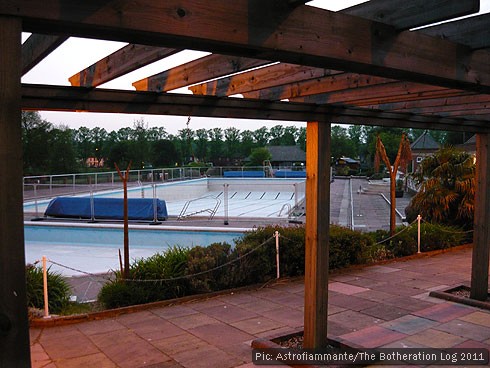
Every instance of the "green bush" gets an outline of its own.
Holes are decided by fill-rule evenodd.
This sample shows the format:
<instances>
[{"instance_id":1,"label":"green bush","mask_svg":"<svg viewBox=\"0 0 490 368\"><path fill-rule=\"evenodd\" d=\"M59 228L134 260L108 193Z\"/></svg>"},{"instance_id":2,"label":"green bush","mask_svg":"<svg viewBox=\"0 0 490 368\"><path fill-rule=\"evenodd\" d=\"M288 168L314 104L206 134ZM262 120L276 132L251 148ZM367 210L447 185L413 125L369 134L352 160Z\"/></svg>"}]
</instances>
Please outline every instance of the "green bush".
<instances>
[{"instance_id":1,"label":"green bush","mask_svg":"<svg viewBox=\"0 0 490 368\"><path fill-rule=\"evenodd\" d=\"M444 225L425 223L421 223L421 252L425 252L435 250L444 249L461 244L465 241L465 236L461 229ZM393 238L382 243L387 252L388 257L403 257L417 253L418 249L417 239L418 235L417 224L413 224L408 228L401 226L396 228L396 234ZM390 237L388 231L379 230L371 234L375 242L379 242Z\"/></svg>"},{"instance_id":2,"label":"green bush","mask_svg":"<svg viewBox=\"0 0 490 368\"><path fill-rule=\"evenodd\" d=\"M175 246L162 253L158 253L148 258L135 260L130 266L130 280L122 280L120 272L116 272L116 279L113 281L104 285L99 293L98 300L108 308L121 307L129 305L139 304L168 299L184 296L189 294L190 286L189 279L184 278L189 249ZM165 281L152 281L150 280L167 280Z\"/></svg>"},{"instance_id":3,"label":"green bush","mask_svg":"<svg viewBox=\"0 0 490 368\"><path fill-rule=\"evenodd\" d=\"M236 251L232 251L231 245L224 243L214 243L206 247L196 246L189 250L185 274L188 275L199 275L189 278L189 280L192 291L197 293L214 291L229 288L234 286L238 267L234 262L226 266L220 267L235 259L237 255Z\"/></svg>"},{"instance_id":4,"label":"green bush","mask_svg":"<svg viewBox=\"0 0 490 368\"><path fill-rule=\"evenodd\" d=\"M341 268L356 264L366 263L369 258L369 252L370 248L373 244L372 238L366 234L336 225L330 225L330 240L329 263L330 269L334 269Z\"/></svg>"},{"instance_id":5,"label":"green bush","mask_svg":"<svg viewBox=\"0 0 490 368\"><path fill-rule=\"evenodd\" d=\"M47 270L48 294L48 304L50 313L58 314L62 312L69 302L70 291L70 287L63 277L60 274ZM26 286L27 302L28 306L40 309L44 309L43 275L43 271L42 267L31 265L26 265Z\"/></svg>"}]
</instances>

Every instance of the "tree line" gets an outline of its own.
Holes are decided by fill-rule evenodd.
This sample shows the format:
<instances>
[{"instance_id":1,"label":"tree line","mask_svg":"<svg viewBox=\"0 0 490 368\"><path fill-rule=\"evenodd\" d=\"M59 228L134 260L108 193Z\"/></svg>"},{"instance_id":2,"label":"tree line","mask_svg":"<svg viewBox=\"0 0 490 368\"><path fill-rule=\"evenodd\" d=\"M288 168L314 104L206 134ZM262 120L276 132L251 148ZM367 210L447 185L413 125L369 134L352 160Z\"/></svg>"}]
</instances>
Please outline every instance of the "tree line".
<instances>
[{"instance_id":1,"label":"tree line","mask_svg":"<svg viewBox=\"0 0 490 368\"><path fill-rule=\"evenodd\" d=\"M37 111L22 111L22 135L24 162L24 175L35 175L83 172L96 169L113 170L115 161L121 168L131 161L134 169L181 166L202 163L211 163L217 166L240 165L257 149L272 145L296 145L306 151L306 127L276 125L269 128L265 126L255 130L240 130L235 127L200 129L194 130L190 128L190 118L184 128L175 135L169 133L162 127L149 127L143 119L135 120L132 127L123 127L116 131L108 131L102 127L73 129L64 125L56 126L42 118ZM400 134L405 131L411 142L421 134L423 130L361 126L348 126L332 125L332 158L348 157L358 158L368 166L372 166L375 150L376 135L380 135L385 145L388 156L392 157L396 155ZM450 132L431 132L432 136L442 144L452 144L463 143L465 136ZM97 168L87 168L87 161L90 157Z\"/></svg>"}]
</instances>

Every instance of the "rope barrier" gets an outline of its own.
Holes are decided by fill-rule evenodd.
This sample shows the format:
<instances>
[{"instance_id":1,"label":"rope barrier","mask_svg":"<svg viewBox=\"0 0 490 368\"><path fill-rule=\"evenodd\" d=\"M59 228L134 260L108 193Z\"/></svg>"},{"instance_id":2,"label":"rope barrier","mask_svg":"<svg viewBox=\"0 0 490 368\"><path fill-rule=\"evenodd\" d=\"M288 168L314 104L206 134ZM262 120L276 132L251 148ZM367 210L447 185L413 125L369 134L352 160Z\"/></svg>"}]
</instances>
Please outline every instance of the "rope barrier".
<instances>
[{"instance_id":1,"label":"rope barrier","mask_svg":"<svg viewBox=\"0 0 490 368\"><path fill-rule=\"evenodd\" d=\"M378 245L383 243L394 238L405 231L409 229L417 220L414 220L414 221L397 233L391 236L376 243L373 245Z\"/></svg>"},{"instance_id":2,"label":"rope barrier","mask_svg":"<svg viewBox=\"0 0 490 368\"><path fill-rule=\"evenodd\" d=\"M474 230L460 231L452 231L441 228L439 228L438 231L447 232L445 233L462 234L466 234L474 232ZM431 223L422 218L421 220L426 223L431 225L435 225Z\"/></svg>"}]
</instances>

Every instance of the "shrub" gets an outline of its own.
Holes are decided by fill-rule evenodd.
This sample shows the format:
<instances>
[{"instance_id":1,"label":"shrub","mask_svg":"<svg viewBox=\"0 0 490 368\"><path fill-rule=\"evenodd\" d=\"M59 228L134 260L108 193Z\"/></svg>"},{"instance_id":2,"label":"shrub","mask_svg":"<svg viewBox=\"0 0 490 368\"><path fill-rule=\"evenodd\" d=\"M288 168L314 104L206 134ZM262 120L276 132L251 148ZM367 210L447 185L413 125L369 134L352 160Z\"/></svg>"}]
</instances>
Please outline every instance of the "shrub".
<instances>
[{"instance_id":1,"label":"shrub","mask_svg":"<svg viewBox=\"0 0 490 368\"><path fill-rule=\"evenodd\" d=\"M190 286L193 292L206 292L219 290L229 288L234 286L238 268L236 264L232 263L223 267L219 267L237 258L237 253L231 250L231 245L224 243L214 243L206 247L196 246L189 251L185 275L199 275L189 278Z\"/></svg>"},{"instance_id":2,"label":"shrub","mask_svg":"<svg viewBox=\"0 0 490 368\"><path fill-rule=\"evenodd\" d=\"M332 269L341 268L356 264L366 263L369 258L369 252L370 248L373 244L372 238L366 234L336 225L330 225L330 240L329 267Z\"/></svg>"},{"instance_id":3,"label":"shrub","mask_svg":"<svg viewBox=\"0 0 490 368\"><path fill-rule=\"evenodd\" d=\"M121 280L121 276L120 272L116 272L116 279L113 281L104 285L101 290L98 297L99 301L109 308L120 307L129 305L146 303L161 300L169 299L188 295L190 288L190 284L188 279L184 277L189 249L175 246L162 253L158 253L148 258L135 260L130 267L130 280ZM152 280L167 280L165 281L150 281Z\"/></svg>"},{"instance_id":4,"label":"shrub","mask_svg":"<svg viewBox=\"0 0 490 368\"><path fill-rule=\"evenodd\" d=\"M464 234L460 229L453 227L437 224L421 223L421 251L423 252L442 249L461 244L466 240ZM411 255L416 253L418 249L417 238L417 226L414 224L408 228L401 226L396 229L396 234L393 238L382 243L388 253L387 256L400 257ZM379 230L371 234L375 242L379 243L381 240L389 238L389 231Z\"/></svg>"},{"instance_id":5,"label":"shrub","mask_svg":"<svg viewBox=\"0 0 490 368\"><path fill-rule=\"evenodd\" d=\"M48 304L50 312L51 313L59 314L69 304L70 287L63 277L59 273L53 272L48 268L47 272L48 292ZM43 271L42 267L31 265L26 265L26 285L27 303L29 307L44 309L44 302Z\"/></svg>"}]
</instances>

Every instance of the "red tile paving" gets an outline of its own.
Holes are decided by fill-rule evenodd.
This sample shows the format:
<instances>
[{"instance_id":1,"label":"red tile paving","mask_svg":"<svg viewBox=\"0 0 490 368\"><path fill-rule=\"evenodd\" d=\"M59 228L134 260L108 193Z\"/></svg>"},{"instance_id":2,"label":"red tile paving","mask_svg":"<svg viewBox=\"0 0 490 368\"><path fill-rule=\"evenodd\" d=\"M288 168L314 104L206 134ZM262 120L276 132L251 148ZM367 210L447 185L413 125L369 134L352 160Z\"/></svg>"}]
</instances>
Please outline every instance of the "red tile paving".
<instances>
[{"instance_id":1,"label":"red tile paving","mask_svg":"<svg viewBox=\"0 0 490 368\"><path fill-rule=\"evenodd\" d=\"M255 338L284 335L303 326L303 280L286 280L255 290L237 292L170 306L158 307L100 320L55 327L32 328L30 332L32 364L33 368L110 367L162 367L234 367L253 368L250 342ZM404 347L490 347L490 311L443 301L428 296L429 291L469 283L471 264L471 249L467 248L434 256L342 271L332 275L330 284L328 337L358 346L399 348Z\"/></svg>"}]
</instances>

